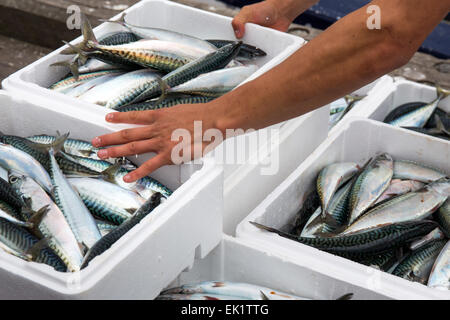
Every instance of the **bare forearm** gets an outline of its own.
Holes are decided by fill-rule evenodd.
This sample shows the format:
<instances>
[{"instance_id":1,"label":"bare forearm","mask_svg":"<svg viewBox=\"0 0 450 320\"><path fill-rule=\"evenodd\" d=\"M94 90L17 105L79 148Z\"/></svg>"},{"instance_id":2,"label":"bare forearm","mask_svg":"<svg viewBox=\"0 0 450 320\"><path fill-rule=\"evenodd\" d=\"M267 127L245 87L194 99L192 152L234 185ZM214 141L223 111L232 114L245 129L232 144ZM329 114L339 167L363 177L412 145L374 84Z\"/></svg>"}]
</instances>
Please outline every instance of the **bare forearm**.
<instances>
[{"instance_id":1,"label":"bare forearm","mask_svg":"<svg viewBox=\"0 0 450 320\"><path fill-rule=\"evenodd\" d=\"M366 24L369 16L366 12L367 6L360 9L340 20L319 36L303 47L283 63L259 78L239 88L217 100L217 106L223 106L217 125L221 129L230 128L257 129L301 115L338 98L374 80L380 76L406 63L427 36L445 15L450 7L449 0L441 1L431 0L426 2L419 0L379 0L371 2L381 8L381 30L369 30Z\"/></svg>"}]
</instances>

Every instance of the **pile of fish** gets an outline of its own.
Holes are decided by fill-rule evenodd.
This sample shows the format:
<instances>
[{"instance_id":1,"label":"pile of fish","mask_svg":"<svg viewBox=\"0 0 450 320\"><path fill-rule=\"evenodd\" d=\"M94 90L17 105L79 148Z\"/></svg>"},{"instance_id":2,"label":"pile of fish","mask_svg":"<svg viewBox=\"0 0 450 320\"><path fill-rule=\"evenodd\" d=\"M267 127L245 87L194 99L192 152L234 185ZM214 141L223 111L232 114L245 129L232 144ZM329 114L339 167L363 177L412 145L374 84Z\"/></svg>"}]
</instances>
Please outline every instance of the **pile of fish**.
<instances>
[{"instance_id":1,"label":"pile of fish","mask_svg":"<svg viewBox=\"0 0 450 320\"><path fill-rule=\"evenodd\" d=\"M434 288L450 290L450 178L439 171L414 162L400 159L394 160L387 152L376 156L362 167L352 162L334 163L323 168L318 175L316 188L308 197L296 217L294 227L286 232L252 222L255 226L293 240L360 263L377 268L408 280L420 282Z\"/></svg>"},{"instance_id":2,"label":"pile of fish","mask_svg":"<svg viewBox=\"0 0 450 320\"><path fill-rule=\"evenodd\" d=\"M346 95L346 96L331 103L330 107L329 130L333 128L337 123L343 119L345 115L357 105L358 105L358 101L362 100L366 96L354 95Z\"/></svg>"},{"instance_id":3,"label":"pile of fish","mask_svg":"<svg viewBox=\"0 0 450 320\"><path fill-rule=\"evenodd\" d=\"M384 122L395 126L404 128L443 139L450 140L450 114L442 109L438 108L439 103L449 95L450 95L450 91L437 87L437 98L428 103L424 102L412 102L401 105L396 108L385 117Z\"/></svg>"},{"instance_id":4,"label":"pile of fish","mask_svg":"<svg viewBox=\"0 0 450 320\"><path fill-rule=\"evenodd\" d=\"M25 260L48 264L60 272L76 272L87 266L91 260L110 248L116 241L157 207L163 199L171 196L171 191L159 182L149 177L145 177L133 183L125 183L122 177L137 167L126 159L100 160L97 156L98 149L92 146L89 142L68 138L68 134L60 136L38 135L25 138L11 135L0 134L0 245L1 249Z\"/></svg>"},{"instance_id":5,"label":"pile of fish","mask_svg":"<svg viewBox=\"0 0 450 320\"><path fill-rule=\"evenodd\" d=\"M74 55L71 60L54 63L53 66L68 66L72 74L52 85L50 89L85 101L119 111L148 110L170 107L179 104L206 103L232 90L257 70L257 65L247 63L267 53L253 46L234 41L220 40L204 40L184 34L162 29L136 26L126 22L125 13L119 21L109 21L123 26L123 30L106 35L97 40L89 22L85 17L82 31L84 40L76 46L70 44L62 53Z\"/></svg>"},{"instance_id":6,"label":"pile of fish","mask_svg":"<svg viewBox=\"0 0 450 320\"><path fill-rule=\"evenodd\" d=\"M312 299L292 295L264 287L246 283L211 281L196 284L186 285L179 287L169 289L162 292L155 300L310 300ZM338 300L348 300L352 298L353 294L347 294L336 299Z\"/></svg>"}]
</instances>

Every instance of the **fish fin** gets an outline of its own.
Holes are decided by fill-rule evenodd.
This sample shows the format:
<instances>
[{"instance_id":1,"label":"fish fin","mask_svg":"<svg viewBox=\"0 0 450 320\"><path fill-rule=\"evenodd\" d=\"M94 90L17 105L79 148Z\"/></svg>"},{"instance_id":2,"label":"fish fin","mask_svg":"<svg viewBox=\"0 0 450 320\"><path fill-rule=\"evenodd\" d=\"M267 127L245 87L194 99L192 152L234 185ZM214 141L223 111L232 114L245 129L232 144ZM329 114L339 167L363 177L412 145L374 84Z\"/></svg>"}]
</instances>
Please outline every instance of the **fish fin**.
<instances>
[{"instance_id":1,"label":"fish fin","mask_svg":"<svg viewBox=\"0 0 450 320\"><path fill-rule=\"evenodd\" d=\"M324 223L324 221L326 218L326 216L324 216L321 214L318 215L318 216L311 221L308 225L309 226L313 226L317 224Z\"/></svg>"},{"instance_id":2,"label":"fish fin","mask_svg":"<svg viewBox=\"0 0 450 320\"><path fill-rule=\"evenodd\" d=\"M161 103L166 98L168 90L170 89L166 81L164 81L161 77L157 76L156 80L159 84L161 89L161 95L155 103L155 106Z\"/></svg>"},{"instance_id":3,"label":"fish fin","mask_svg":"<svg viewBox=\"0 0 450 320\"><path fill-rule=\"evenodd\" d=\"M88 247L84 244L86 243L82 242L80 243L79 241L78 246L79 248L83 255L85 255L88 251Z\"/></svg>"},{"instance_id":4,"label":"fish fin","mask_svg":"<svg viewBox=\"0 0 450 320\"><path fill-rule=\"evenodd\" d=\"M111 166L103 171L101 173L101 177L105 180L111 182L113 182L115 178L116 173L121 169L121 164L117 162Z\"/></svg>"},{"instance_id":5,"label":"fish fin","mask_svg":"<svg viewBox=\"0 0 450 320\"><path fill-rule=\"evenodd\" d=\"M91 150L78 150L76 151L80 153L85 157L89 157L94 154L95 154L95 152Z\"/></svg>"},{"instance_id":6,"label":"fish fin","mask_svg":"<svg viewBox=\"0 0 450 320\"><path fill-rule=\"evenodd\" d=\"M441 133L442 133L450 137L450 131L446 130L445 126L444 125L439 116L435 115L434 118L435 116L436 127L440 134Z\"/></svg>"},{"instance_id":7,"label":"fish fin","mask_svg":"<svg viewBox=\"0 0 450 320\"><path fill-rule=\"evenodd\" d=\"M33 212L31 216L28 220L33 226L32 228L37 229L42 222L45 217L50 210L50 205L47 205L43 207L36 212Z\"/></svg>"},{"instance_id":8,"label":"fish fin","mask_svg":"<svg viewBox=\"0 0 450 320\"><path fill-rule=\"evenodd\" d=\"M288 233L281 231L277 229L260 224L256 222L250 221L248 222L260 229L268 231L274 233L276 233L281 236L287 238L295 240L297 240L297 237Z\"/></svg>"},{"instance_id":9,"label":"fish fin","mask_svg":"<svg viewBox=\"0 0 450 320\"><path fill-rule=\"evenodd\" d=\"M266 294L264 294L264 292L260 290L261 297L262 299L260 300L270 300Z\"/></svg>"},{"instance_id":10,"label":"fish fin","mask_svg":"<svg viewBox=\"0 0 450 320\"><path fill-rule=\"evenodd\" d=\"M445 99L446 97L450 95L450 90L444 89L442 87L438 86L436 86L437 95L441 97L441 99Z\"/></svg>"},{"instance_id":11,"label":"fish fin","mask_svg":"<svg viewBox=\"0 0 450 320\"><path fill-rule=\"evenodd\" d=\"M408 275L408 276L412 281L420 283L425 285L427 280L421 277L415 275L414 271L412 270L411 270Z\"/></svg>"},{"instance_id":12,"label":"fish fin","mask_svg":"<svg viewBox=\"0 0 450 320\"><path fill-rule=\"evenodd\" d=\"M53 150L55 154L59 153L63 149L65 141L66 141L70 134L70 132L66 132L68 133L61 135L58 131L57 134L55 141L51 144L50 144L49 148Z\"/></svg>"},{"instance_id":13,"label":"fish fin","mask_svg":"<svg viewBox=\"0 0 450 320\"><path fill-rule=\"evenodd\" d=\"M57 66L68 67L70 70L76 81L77 80L78 81L79 80L78 61L78 55L73 59L69 59L71 60L57 62L50 65L51 66Z\"/></svg>"},{"instance_id":14,"label":"fish fin","mask_svg":"<svg viewBox=\"0 0 450 320\"><path fill-rule=\"evenodd\" d=\"M26 251L26 255L30 260L31 261L36 261L36 260L39 256L41 251L49 246L49 243L51 239L51 237L45 237L37 242L30 248Z\"/></svg>"},{"instance_id":15,"label":"fish fin","mask_svg":"<svg viewBox=\"0 0 450 320\"><path fill-rule=\"evenodd\" d=\"M126 22L125 20L126 12L124 12L119 16L118 20L106 19L98 19L98 21L103 22L114 23L119 24L125 27L126 27Z\"/></svg>"},{"instance_id":16,"label":"fish fin","mask_svg":"<svg viewBox=\"0 0 450 320\"><path fill-rule=\"evenodd\" d=\"M354 294L353 293L350 293L346 294L336 299L337 300L350 300L352 299Z\"/></svg>"},{"instance_id":17,"label":"fish fin","mask_svg":"<svg viewBox=\"0 0 450 320\"><path fill-rule=\"evenodd\" d=\"M78 54L81 56L87 56L87 53L90 52L96 51L96 46L99 44L96 38L91 25L87 18L83 13L82 18L82 29L83 41L77 45L73 45L65 41L62 41L70 47L62 51L61 50L61 54Z\"/></svg>"},{"instance_id":18,"label":"fish fin","mask_svg":"<svg viewBox=\"0 0 450 320\"><path fill-rule=\"evenodd\" d=\"M124 210L132 215L138 210L134 208L127 208Z\"/></svg>"}]
</instances>

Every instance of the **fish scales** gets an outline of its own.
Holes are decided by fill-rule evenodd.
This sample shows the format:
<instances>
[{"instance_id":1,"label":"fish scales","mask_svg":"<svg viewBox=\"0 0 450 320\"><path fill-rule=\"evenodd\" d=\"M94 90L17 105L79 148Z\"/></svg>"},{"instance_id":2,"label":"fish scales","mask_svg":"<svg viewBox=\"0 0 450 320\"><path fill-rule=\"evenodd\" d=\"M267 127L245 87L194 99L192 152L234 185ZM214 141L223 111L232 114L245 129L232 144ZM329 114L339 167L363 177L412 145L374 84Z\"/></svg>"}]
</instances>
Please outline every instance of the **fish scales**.
<instances>
[{"instance_id":1,"label":"fish scales","mask_svg":"<svg viewBox=\"0 0 450 320\"><path fill-rule=\"evenodd\" d=\"M46 150L39 147L39 145L25 138L20 137L16 136L2 135L0 138L1 142L9 144L18 149L22 151L27 153L40 162L43 167L50 173L50 160ZM85 175L92 176L99 175L94 171L89 169L64 157L58 154L55 156L64 173L68 175Z\"/></svg>"},{"instance_id":2,"label":"fish scales","mask_svg":"<svg viewBox=\"0 0 450 320\"><path fill-rule=\"evenodd\" d=\"M30 200L28 205L32 211L37 212L43 208L47 207L47 211L40 222L37 228L33 229L37 236L48 238L48 245L61 259L66 265L70 271L79 271L82 260L82 254L78 243L69 225L60 209L40 186L32 179L26 176L17 176L13 174L9 177L13 187L22 198ZM22 210L21 214L24 221L29 221L32 217L31 212Z\"/></svg>"},{"instance_id":3,"label":"fish scales","mask_svg":"<svg viewBox=\"0 0 450 320\"><path fill-rule=\"evenodd\" d=\"M88 266L93 259L107 250L125 234L135 226L139 223L149 214L161 203L161 199L162 195L160 193L156 193L148 200L136 211L132 217L127 220L115 229L107 234L90 249L87 253L85 257L83 262L82 269Z\"/></svg>"},{"instance_id":4,"label":"fish scales","mask_svg":"<svg viewBox=\"0 0 450 320\"><path fill-rule=\"evenodd\" d=\"M23 228L19 227L8 221L0 218L0 242L4 244L3 249L10 253L27 260L27 254L31 248L39 242L39 239L34 236ZM48 248L45 248L40 251L39 255L35 258L35 262L42 263L52 266L56 270L62 272L66 272L66 267L59 257Z\"/></svg>"},{"instance_id":5,"label":"fish scales","mask_svg":"<svg viewBox=\"0 0 450 320\"><path fill-rule=\"evenodd\" d=\"M101 237L100 231L98 229L92 216L86 207L78 194L71 186L61 171L55 158L53 149L49 150L50 160L50 173L53 184L53 195L56 203L61 210L70 226L78 242L90 249Z\"/></svg>"},{"instance_id":6,"label":"fish scales","mask_svg":"<svg viewBox=\"0 0 450 320\"><path fill-rule=\"evenodd\" d=\"M428 280L434 262L445 245L446 241L444 240L438 240L421 247L414 251L401 262L394 270L392 274L403 278L412 281L416 281L421 282L425 284Z\"/></svg>"},{"instance_id":7,"label":"fish scales","mask_svg":"<svg viewBox=\"0 0 450 320\"><path fill-rule=\"evenodd\" d=\"M420 221L418 222L405 222L376 228L368 229L352 234L342 236L338 235L333 237L318 237L314 238L304 237L297 237L263 225L251 221L251 223L261 229L276 233L283 237L308 245L327 252L348 257L369 257L375 254L381 254L404 245L406 243L415 240L431 231L436 227L436 223L431 221Z\"/></svg>"},{"instance_id":8,"label":"fish scales","mask_svg":"<svg viewBox=\"0 0 450 320\"><path fill-rule=\"evenodd\" d=\"M391 156L385 153L379 155L372 160L361 173L357 178L351 191L350 200L350 218L349 222L350 224L354 221L369 208L373 205L376 201L384 192L388 188L394 172L393 165L393 160Z\"/></svg>"},{"instance_id":9,"label":"fish scales","mask_svg":"<svg viewBox=\"0 0 450 320\"><path fill-rule=\"evenodd\" d=\"M180 97L169 97L160 102L156 100L132 104L114 108L119 112L139 111L150 110L154 110L171 107L176 105L183 104L197 104L210 102L214 99L213 97L197 96L186 96Z\"/></svg>"},{"instance_id":10,"label":"fish scales","mask_svg":"<svg viewBox=\"0 0 450 320\"><path fill-rule=\"evenodd\" d=\"M116 185L105 181L88 178L69 178L68 180L73 187L77 190L88 209L96 216L119 225L123 223L126 219L130 218L135 211L144 204L145 200L134 192L127 190Z\"/></svg>"}]
</instances>

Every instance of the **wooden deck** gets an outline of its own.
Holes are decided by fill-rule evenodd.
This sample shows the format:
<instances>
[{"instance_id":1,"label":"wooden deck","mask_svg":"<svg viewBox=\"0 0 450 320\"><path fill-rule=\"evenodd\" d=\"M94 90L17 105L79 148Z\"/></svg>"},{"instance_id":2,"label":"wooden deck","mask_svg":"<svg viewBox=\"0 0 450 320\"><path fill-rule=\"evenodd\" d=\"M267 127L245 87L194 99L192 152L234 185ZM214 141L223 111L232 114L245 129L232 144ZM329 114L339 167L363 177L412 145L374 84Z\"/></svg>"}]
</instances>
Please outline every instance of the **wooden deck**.
<instances>
[{"instance_id":1,"label":"wooden deck","mask_svg":"<svg viewBox=\"0 0 450 320\"><path fill-rule=\"evenodd\" d=\"M2 58L0 62L0 81L8 75L32 62L62 45L62 40L71 40L79 35L79 30L68 30L66 24L67 16L67 8L71 5L78 5L88 17L94 26L99 24L99 19L107 19L117 14L121 11L138 2L138 0L111 0L107 1L87 0L0 0L0 54ZM391 75L402 76L414 81L437 83L446 88L450 88L450 60L442 60L423 53L416 53L413 59L405 66L391 73ZM238 8L212 4L205 0L175 0L173 1L229 16L234 16L239 10ZM321 30L293 24L291 28L291 33L301 36L309 40L320 34Z\"/></svg>"}]
</instances>

